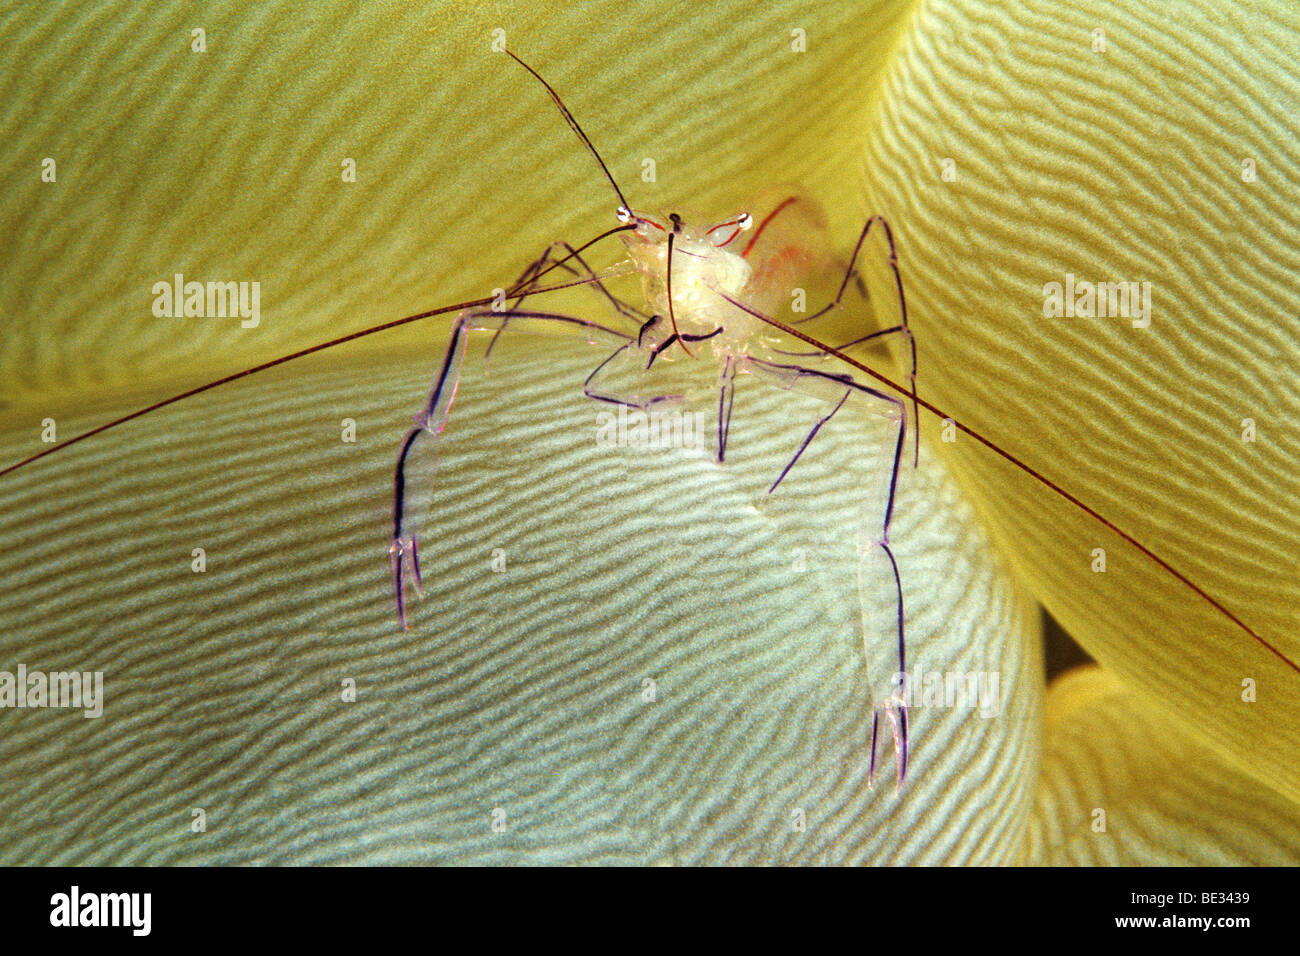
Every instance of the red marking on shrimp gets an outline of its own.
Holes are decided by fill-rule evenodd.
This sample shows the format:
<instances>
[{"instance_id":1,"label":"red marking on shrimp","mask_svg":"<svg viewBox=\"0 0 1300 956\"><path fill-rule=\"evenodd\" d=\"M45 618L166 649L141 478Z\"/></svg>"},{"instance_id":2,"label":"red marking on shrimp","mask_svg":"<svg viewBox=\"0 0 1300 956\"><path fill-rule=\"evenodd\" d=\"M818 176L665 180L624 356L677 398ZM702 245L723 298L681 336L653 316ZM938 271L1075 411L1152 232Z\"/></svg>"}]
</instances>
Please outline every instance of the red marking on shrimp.
<instances>
[{"instance_id":1,"label":"red marking on shrimp","mask_svg":"<svg viewBox=\"0 0 1300 956\"><path fill-rule=\"evenodd\" d=\"M755 234L750 240L741 254L742 258L747 258L763 232L773 219L782 211L798 200L793 196L785 199L772 210L761 222Z\"/></svg>"}]
</instances>

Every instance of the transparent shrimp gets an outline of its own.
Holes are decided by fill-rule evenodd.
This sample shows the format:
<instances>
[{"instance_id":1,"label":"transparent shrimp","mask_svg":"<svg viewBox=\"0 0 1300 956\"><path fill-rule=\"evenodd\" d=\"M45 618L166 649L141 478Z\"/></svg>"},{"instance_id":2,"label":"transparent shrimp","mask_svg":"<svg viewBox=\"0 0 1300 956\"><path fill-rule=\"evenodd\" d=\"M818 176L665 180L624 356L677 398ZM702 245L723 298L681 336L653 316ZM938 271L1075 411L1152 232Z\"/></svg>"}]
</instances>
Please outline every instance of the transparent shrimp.
<instances>
[{"instance_id":1,"label":"transparent shrimp","mask_svg":"<svg viewBox=\"0 0 1300 956\"><path fill-rule=\"evenodd\" d=\"M776 492L823 429L850 402L885 420L892 431L891 466L886 475L863 478L875 505L872 518L856 530L857 582L864 646L869 660L882 635L894 649L895 668L884 674L869 674L874 713L868 781L874 781L881 717L891 732L898 787L905 781L909 757L908 706L898 675L906 673L905 616L902 580L890 541L890 529L908 429L906 405L898 398L856 380L851 375L800 361L808 354L780 348L766 312L784 292L791 262L802 259L797 249L765 232L778 216L800 202L794 196L780 204L757 225L748 212L711 224L692 223L674 211L661 216L632 210L601 161L620 202L616 212L626 258L611 271L597 275L577 249L556 242L521 273L504 308L472 308L458 316L428 396L400 444L394 476L393 533L389 551L398 623L407 628L406 588L422 594L427 581L420 564L420 536L433 496L439 444L460 380L470 331L502 332L534 324L575 330L590 339L605 338L614 347L582 383L585 396L595 402L641 410L662 402L680 401L684 396L660 391L654 371L665 364L681 362L706 370L717 383L716 461L725 462L737 377L747 375L785 390L795 390L824 401L824 410L772 480L765 494ZM868 302L891 302L885 311L898 317L894 325L864 332L845 348L895 333L912 344L911 376L915 375L915 349L907 323L892 236L885 220L872 216L862 230L835 297L806 321L843 309L845 292L852 279L876 285L866 288ZM581 316L534 309L525 302L540 277L556 267L590 279L614 307L620 329ZM643 302L637 307L614 296L601 280L607 275L631 273L639 276ZM546 86L556 104L582 141L601 159L553 90ZM883 590L893 608L883 627L878 598Z\"/></svg>"}]
</instances>

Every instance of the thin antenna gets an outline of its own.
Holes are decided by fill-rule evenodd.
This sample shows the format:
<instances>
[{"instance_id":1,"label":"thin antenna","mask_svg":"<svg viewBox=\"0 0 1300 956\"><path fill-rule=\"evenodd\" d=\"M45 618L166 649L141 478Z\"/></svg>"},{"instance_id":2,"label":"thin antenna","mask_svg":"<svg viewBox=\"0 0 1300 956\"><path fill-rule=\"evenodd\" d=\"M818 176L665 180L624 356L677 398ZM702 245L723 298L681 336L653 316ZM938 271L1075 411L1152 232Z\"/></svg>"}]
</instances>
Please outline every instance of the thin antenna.
<instances>
[{"instance_id":1,"label":"thin antenna","mask_svg":"<svg viewBox=\"0 0 1300 956\"><path fill-rule=\"evenodd\" d=\"M554 88L535 70L512 51L506 48L505 52L542 84L570 127L595 158L618 198L620 205L620 212L625 211L631 216L631 210L620 188L597 150L563 102Z\"/></svg>"}]
</instances>

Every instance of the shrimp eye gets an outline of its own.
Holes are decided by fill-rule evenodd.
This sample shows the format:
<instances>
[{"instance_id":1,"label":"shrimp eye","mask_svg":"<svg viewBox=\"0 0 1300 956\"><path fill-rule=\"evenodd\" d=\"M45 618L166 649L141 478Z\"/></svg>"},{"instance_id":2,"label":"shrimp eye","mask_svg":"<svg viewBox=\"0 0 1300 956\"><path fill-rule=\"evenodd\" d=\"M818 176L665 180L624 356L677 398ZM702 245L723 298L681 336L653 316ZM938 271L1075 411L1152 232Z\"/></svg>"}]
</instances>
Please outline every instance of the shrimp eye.
<instances>
[{"instance_id":1,"label":"shrimp eye","mask_svg":"<svg viewBox=\"0 0 1300 956\"><path fill-rule=\"evenodd\" d=\"M676 213L670 213L669 218L673 226L674 233L680 233L681 231L682 221L680 216Z\"/></svg>"}]
</instances>

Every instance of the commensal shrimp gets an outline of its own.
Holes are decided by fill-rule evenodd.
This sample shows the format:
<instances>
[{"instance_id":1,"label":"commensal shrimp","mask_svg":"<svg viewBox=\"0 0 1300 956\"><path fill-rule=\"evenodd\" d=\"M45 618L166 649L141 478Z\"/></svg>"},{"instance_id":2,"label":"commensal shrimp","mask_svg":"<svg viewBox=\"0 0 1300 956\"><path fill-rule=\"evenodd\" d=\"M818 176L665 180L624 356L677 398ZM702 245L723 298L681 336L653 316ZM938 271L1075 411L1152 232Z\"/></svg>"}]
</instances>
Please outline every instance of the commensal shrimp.
<instances>
[{"instance_id":1,"label":"commensal shrimp","mask_svg":"<svg viewBox=\"0 0 1300 956\"><path fill-rule=\"evenodd\" d=\"M768 313L789 288L785 283L802 258L797 246L763 241L768 226L798 200L792 196L776 206L756 228L753 216L743 212L713 225L692 222L673 211L661 216L632 209L597 151L553 89L516 54L505 51L543 84L570 127L596 158L618 198L617 229L628 257L614 272L639 274L644 302L639 308L613 295L583 257L581 249L556 242L523 271L509 293L510 302L470 308L458 315L427 399L400 443L394 477L393 532L389 550L398 624L407 629L406 585L423 594L419 539L432 497L440 441L459 383L470 331L501 333L528 323L556 326L611 340L614 349L587 377L582 390L594 402L641 410L682 396L655 393L647 379L656 362L676 360L711 364L717 377L716 461L725 462L737 376L748 374L784 389L795 389L823 399L827 407L768 486L768 495L780 486L823 427L851 400L888 420L893 430L892 466L876 523L859 536L857 572L860 590L885 584L895 597L897 674L906 673L905 614L902 582L889 537L899 474L908 437L907 408L902 400L845 374L800 363L798 357L823 354L776 349ZM891 335L904 340L911 350L910 393L915 394L916 351L907 319L891 229L883 217L873 216L865 223L834 300L800 321L809 322L842 307L846 289L859 272L887 279L868 293L874 303L891 302L893 321L845 344L841 349ZM558 267L591 281L612 304L622 328L611 327L580 316L538 309L525 304L542 275ZM881 716L891 729L898 786L906 779L909 753L908 710L904 689L895 681L875 696L868 781L874 781ZM627 387L625 375L615 387L609 380L616 367L647 388ZM866 265L864 250L878 252L883 264ZM743 245L736 240L754 230Z\"/></svg>"}]
</instances>

